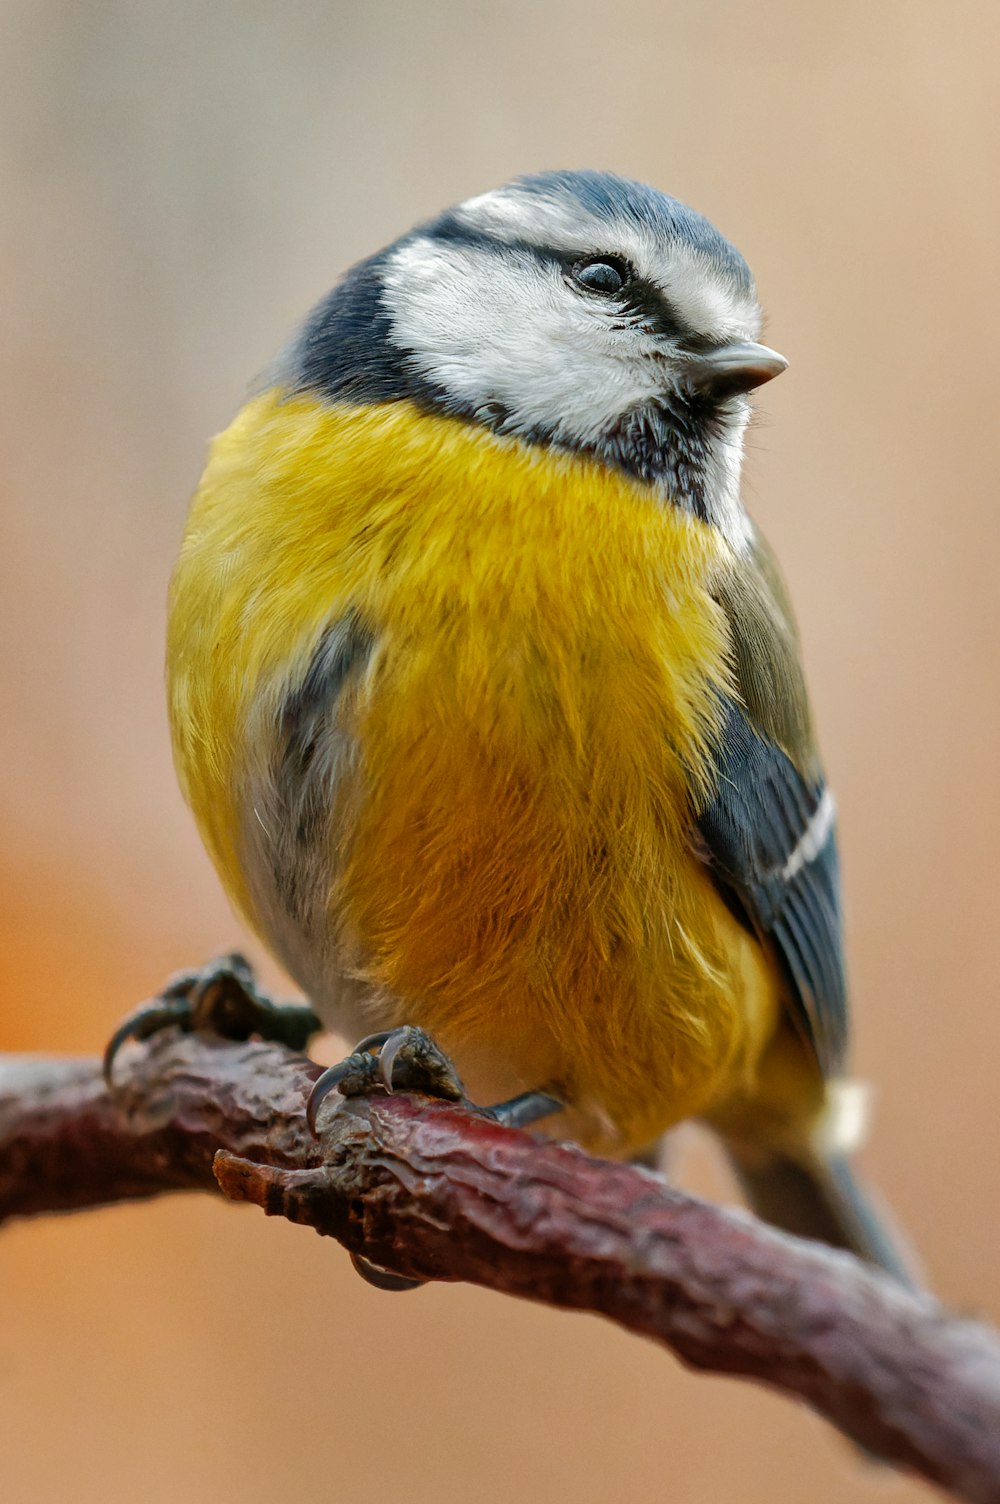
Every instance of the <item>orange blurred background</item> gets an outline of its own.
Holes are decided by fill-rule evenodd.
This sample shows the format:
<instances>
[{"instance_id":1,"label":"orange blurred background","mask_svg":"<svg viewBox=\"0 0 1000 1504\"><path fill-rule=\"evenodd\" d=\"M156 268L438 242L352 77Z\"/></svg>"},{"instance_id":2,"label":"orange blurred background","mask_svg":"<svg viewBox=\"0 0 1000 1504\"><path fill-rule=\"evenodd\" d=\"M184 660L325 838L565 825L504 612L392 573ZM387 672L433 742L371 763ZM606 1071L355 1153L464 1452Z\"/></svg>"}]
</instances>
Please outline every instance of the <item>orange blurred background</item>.
<instances>
[{"instance_id":1,"label":"orange blurred background","mask_svg":"<svg viewBox=\"0 0 1000 1504\"><path fill-rule=\"evenodd\" d=\"M0 1049L95 1052L121 1015L173 970L242 942L172 779L161 685L165 587L206 440L238 407L245 385L341 269L440 207L526 170L587 165L615 169L665 188L708 214L748 255L789 373L763 393L751 445L747 497L782 558L799 610L826 759L840 801L860 1074L877 1084L877 1120L865 1163L913 1237L938 1292L962 1310L998 1315L1000 1276L995 1251L1000 1158L995 1122L1000 1034L996 958L1000 813L997 594L1000 546L993 432L997 399L995 72L1000 20L989 3L737 3L496 0L494 5L163 0L7 0L0 19L0 245L4 338L0 462L0 800L2 804ZM0 1235L0 1431L6 1503L256 1504L299 1497L404 1504L458 1497L480 1504L587 1504L629 1498L755 1501L930 1498L924 1488L865 1469L820 1421L755 1387L686 1373L665 1353L592 1318L555 1313L457 1285L391 1298L361 1284L336 1246L250 1212L195 1196L10 1227ZM685 1178L698 1189L730 1194L708 1150L695 1144Z\"/></svg>"}]
</instances>

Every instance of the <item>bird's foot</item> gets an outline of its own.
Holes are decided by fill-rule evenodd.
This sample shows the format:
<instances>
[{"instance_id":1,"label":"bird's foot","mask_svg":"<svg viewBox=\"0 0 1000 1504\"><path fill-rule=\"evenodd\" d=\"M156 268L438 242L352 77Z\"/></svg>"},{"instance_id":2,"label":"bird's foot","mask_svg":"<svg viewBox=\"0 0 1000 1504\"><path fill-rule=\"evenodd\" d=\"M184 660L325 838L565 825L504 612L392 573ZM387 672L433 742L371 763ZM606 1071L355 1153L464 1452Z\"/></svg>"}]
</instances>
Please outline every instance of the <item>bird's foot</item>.
<instances>
[{"instance_id":1,"label":"bird's foot","mask_svg":"<svg viewBox=\"0 0 1000 1504\"><path fill-rule=\"evenodd\" d=\"M424 1030L413 1026L373 1033L359 1042L351 1056L323 1072L314 1084L307 1107L308 1124L315 1137L318 1110L324 1098L336 1089L345 1097L366 1095L379 1089L390 1094L396 1090L421 1092L453 1101L464 1101L463 1085L451 1061Z\"/></svg>"},{"instance_id":2,"label":"bird's foot","mask_svg":"<svg viewBox=\"0 0 1000 1504\"><path fill-rule=\"evenodd\" d=\"M178 974L163 989L160 994L139 1006L122 1021L105 1048L103 1067L105 1081L110 1085L114 1059L126 1040L145 1040L166 1027L177 1026L184 1032L208 1032L232 1042L244 1042L255 1034L298 1051L305 1050L309 1040L323 1025L310 1007L296 1004L277 1005L259 991L250 963L240 953L231 953L210 961L204 967Z\"/></svg>"},{"instance_id":3,"label":"bird's foot","mask_svg":"<svg viewBox=\"0 0 1000 1504\"><path fill-rule=\"evenodd\" d=\"M345 1060L323 1072L314 1084L307 1107L307 1118L312 1133L317 1136L317 1114L324 1099L336 1089L344 1097L362 1096L373 1092L416 1091L469 1105L454 1065L426 1031L412 1025L368 1035ZM489 1108L475 1108L507 1126L522 1128L563 1109L561 1101L542 1091L530 1091ZM369 1283L382 1290L401 1291L419 1287L424 1282L397 1275L357 1254L351 1254L354 1267Z\"/></svg>"},{"instance_id":4,"label":"bird's foot","mask_svg":"<svg viewBox=\"0 0 1000 1504\"><path fill-rule=\"evenodd\" d=\"M311 1131L316 1135L318 1111L324 1099L336 1089L344 1097L362 1096L378 1090L391 1094L395 1091L415 1091L466 1104L507 1126L522 1128L561 1110L563 1105L555 1096L534 1089L486 1109L468 1101L454 1065L426 1031L418 1027L407 1025L394 1029L373 1033L359 1042L350 1056L323 1072L314 1084L307 1107L307 1117Z\"/></svg>"}]
</instances>

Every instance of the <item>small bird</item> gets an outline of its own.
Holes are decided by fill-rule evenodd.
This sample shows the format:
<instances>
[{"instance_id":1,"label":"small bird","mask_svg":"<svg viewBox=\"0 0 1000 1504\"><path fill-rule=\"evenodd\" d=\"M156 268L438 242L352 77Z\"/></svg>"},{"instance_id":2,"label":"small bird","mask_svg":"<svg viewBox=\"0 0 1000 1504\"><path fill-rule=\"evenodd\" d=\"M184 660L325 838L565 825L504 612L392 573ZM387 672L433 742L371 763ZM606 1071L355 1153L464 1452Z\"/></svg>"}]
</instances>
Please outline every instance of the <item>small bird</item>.
<instances>
[{"instance_id":1,"label":"small bird","mask_svg":"<svg viewBox=\"0 0 1000 1504\"><path fill-rule=\"evenodd\" d=\"M858 1090L846 1075L848 1028L834 806L819 760L792 611L772 554L742 504L741 472L752 390L783 372L787 361L759 341L761 310L744 258L705 218L661 192L604 172L565 171L526 177L457 205L351 269L314 310L210 453L171 586L168 644L169 704L178 777L233 904L296 980L328 1027L362 1034L386 1084L421 1029L454 1060L477 1099L526 1102L518 1121L550 1113L549 1130L607 1155L639 1156L681 1119L700 1118L719 1135L753 1206L779 1226L851 1249L905 1279L905 1261L847 1165L859 1131Z\"/></svg>"}]
</instances>

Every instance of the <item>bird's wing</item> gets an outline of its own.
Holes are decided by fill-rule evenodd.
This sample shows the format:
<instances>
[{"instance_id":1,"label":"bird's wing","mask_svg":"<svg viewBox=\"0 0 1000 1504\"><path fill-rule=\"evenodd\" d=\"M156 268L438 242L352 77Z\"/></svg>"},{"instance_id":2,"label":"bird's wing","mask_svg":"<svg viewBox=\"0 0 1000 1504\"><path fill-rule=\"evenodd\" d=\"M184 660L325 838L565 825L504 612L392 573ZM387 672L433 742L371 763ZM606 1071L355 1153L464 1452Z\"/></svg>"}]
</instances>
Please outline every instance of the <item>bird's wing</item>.
<instances>
[{"instance_id":1,"label":"bird's wing","mask_svg":"<svg viewBox=\"0 0 1000 1504\"><path fill-rule=\"evenodd\" d=\"M724 700L713 797L697 814L706 860L727 901L761 938L772 943L787 975L798 1023L809 1040L826 1075L842 1071L849 1036L834 805L817 759L796 632L787 598L765 541L756 539L756 569L726 578L718 594L729 624L735 692Z\"/></svg>"}]
</instances>

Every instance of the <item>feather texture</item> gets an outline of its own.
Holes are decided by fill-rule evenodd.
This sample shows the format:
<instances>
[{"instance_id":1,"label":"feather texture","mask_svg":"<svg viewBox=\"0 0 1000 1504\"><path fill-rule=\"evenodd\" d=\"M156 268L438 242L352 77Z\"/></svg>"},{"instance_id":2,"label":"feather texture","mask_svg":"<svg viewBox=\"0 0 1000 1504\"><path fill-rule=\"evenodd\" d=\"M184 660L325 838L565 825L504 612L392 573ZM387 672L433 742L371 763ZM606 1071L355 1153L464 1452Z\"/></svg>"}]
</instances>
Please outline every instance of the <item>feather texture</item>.
<instances>
[{"instance_id":1,"label":"feather texture","mask_svg":"<svg viewBox=\"0 0 1000 1504\"><path fill-rule=\"evenodd\" d=\"M432 1029L473 1079L488 1060L491 1090L556 1085L576 1108L573 1132L603 1148L631 1149L732 1093L751 1093L757 1063L780 1020L782 982L765 953L728 910L692 849L693 809L713 795L721 705L732 675L726 617L712 591L732 558L718 531L659 501L643 486L585 459L542 451L399 403L362 409L274 392L255 398L216 445L193 511L173 587L169 650L171 711L178 769L206 841L231 894L333 1023L416 1021ZM302 875L274 877L291 850L281 821L295 818L279 776L290 717L337 622L363 623L366 650L353 660L348 693L338 667L330 682L327 802L315 792L307 863L311 895L303 910ZM281 889L297 885L298 921Z\"/></svg>"},{"instance_id":2,"label":"feather texture","mask_svg":"<svg viewBox=\"0 0 1000 1504\"><path fill-rule=\"evenodd\" d=\"M719 754L719 777L715 795L699 817L699 827L706 842L710 866L720 882L735 893L760 938L772 938L789 977L797 1018L826 1076L837 1076L844 1067L848 1035L846 989L842 949L838 868L832 802L821 777L809 783L777 744L757 734L739 706L727 698Z\"/></svg>"}]
</instances>

